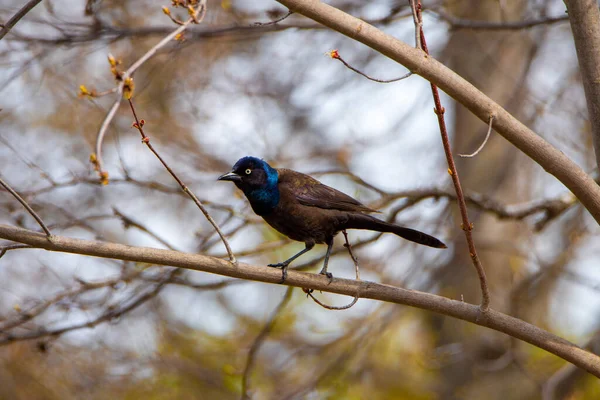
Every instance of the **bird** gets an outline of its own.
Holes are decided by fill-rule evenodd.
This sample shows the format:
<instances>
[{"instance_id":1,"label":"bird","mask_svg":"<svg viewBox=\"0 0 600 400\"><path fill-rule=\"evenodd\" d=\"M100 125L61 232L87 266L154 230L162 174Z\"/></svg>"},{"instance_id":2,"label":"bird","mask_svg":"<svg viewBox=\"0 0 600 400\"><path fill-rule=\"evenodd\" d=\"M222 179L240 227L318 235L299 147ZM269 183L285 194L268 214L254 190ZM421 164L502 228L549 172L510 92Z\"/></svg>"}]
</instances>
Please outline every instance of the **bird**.
<instances>
[{"instance_id":1,"label":"bird","mask_svg":"<svg viewBox=\"0 0 600 400\"><path fill-rule=\"evenodd\" d=\"M317 244L327 244L327 249L321 273L331 280L333 276L327 271L335 234L348 229L358 229L391 233L415 243L439 249L448 248L443 242L432 236L419 231L383 221L369 214L377 212L346 194L322 183L308 175L289 169L271 167L265 160L251 156L239 158L230 171L218 177L218 181L231 181L242 191L256 214L260 216L274 229L295 241L304 242L305 248L286 260L269 266L282 269L282 284L286 278L288 265L299 257L308 252Z\"/></svg>"}]
</instances>

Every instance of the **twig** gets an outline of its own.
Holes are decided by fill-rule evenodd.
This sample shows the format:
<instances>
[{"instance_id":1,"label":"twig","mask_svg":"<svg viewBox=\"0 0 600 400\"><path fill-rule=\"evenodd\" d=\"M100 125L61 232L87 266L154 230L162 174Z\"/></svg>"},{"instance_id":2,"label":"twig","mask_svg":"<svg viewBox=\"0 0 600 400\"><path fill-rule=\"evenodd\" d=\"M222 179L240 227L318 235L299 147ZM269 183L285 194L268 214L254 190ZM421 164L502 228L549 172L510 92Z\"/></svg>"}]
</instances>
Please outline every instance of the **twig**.
<instances>
[{"instance_id":1,"label":"twig","mask_svg":"<svg viewBox=\"0 0 600 400\"><path fill-rule=\"evenodd\" d=\"M401 77L387 80L384 80L372 77L352 66L343 59L339 54L338 50L332 50L327 54L333 59L338 60L345 66L349 69L355 72L372 81L380 83L391 83L399 81L409 77L414 73L409 72Z\"/></svg>"},{"instance_id":2,"label":"twig","mask_svg":"<svg viewBox=\"0 0 600 400\"><path fill-rule=\"evenodd\" d=\"M150 142L150 138L146 136L143 130L144 120L139 120L136 113L132 100L128 99L135 121L134 127L139 131L142 137L142 141L158 159L180 186L185 193L191 198L204 215L206 218L216 231L220 237L227 251L231 263L235 264L237 262L235 257L225 236L216 222L211 216L198 198L194 194L179 178L175 173L157 152Z\"/></svg>"},{"instance_id":3,"label":"twig","mask_svg":"<svg viewBox=\"0 0 600 400\"><path fill-rule=\"evenodd\" d=\"M490 136L492 131L493 119L493 115L490 115L488 128L485 139L478 149L474 152L470 154L459 154L460 157L466 158L470 158L476 156L485 146Z\"/></svg>"},{"instance_id":4,"label":"twig","mask_svg":"<svg viewBox=\"0 0 600 400\"><path fill-rule=\"evenodd\" d=\"M247 400L251 399L249 392L249 388L251 380L250 375L255 363L256 354L269 334L272 330L280 313L289 302L292 296L293 291L293 287L288 287L282 299L279 304L272 313L268 320L254 341L248 353L246 364L242 378L242 389L241 400Z\"/></svg>"},{"instance_id":5,"label":"twig","mask_svg":"<svg viewBox=\"0 0 600 400\"><path fill-rule=\"evenodd\" d=\"M348 309L355 305L359 298L358 294L354 297L353 301L346 305L342 306L333 306L327 305L323 303L313 296L313 290L309 289L302 289L311 299L324 308L331 310L343 310ZM348 237L346 230L342 230L345 240L344 246L347 249L350 256L353 261L355 266L356 280L360 282L360 278L359 265L358 260L353 253L352 248L349 242Z\"/></svg>"},{"instance_id":6,"label":"twig","mask_svg":"<svg viewBox=\"0 0 600 400\"><path fill-rule=\"evenodd\" d=\"M104 184L108 182L108 174L103 168L102 149L104 138L111 122L120 106L125 86L129 79L137 69L157 53L157 51L179 35L193 23L198 23L202 21L206 13L206 0L203 0L194 10L194 14L179 27L166 36L129 67L126 71L121 74L119 78L119 83L117 87L115 102L105 118L96 137L95 153L93 159L94 168L98 171L101 180Z\"/></svg>"},{"instance_id":7,"label":"twig","mask_svg":"<svg viewBox=\"0 0 600 400\"><path fill-rule=\"evenodd\" d=\"M0 258L1 258L9 251L19 249L29 248L33 248L32 246L21 244L14 244L12 245L4 246L0 248Z\"/></svg>"},{"instance_id":8,"label":"twig","mask_svg":"<svg viewBox=\"0 0 600 400\"><path fill-rule=\"evenodd\" d=\"M0 31L0 39L1 41L4 37L19 21L21 19L37 5L42 1L40 0L31 0L23 6L13 17L9 19L9 21L5 23Z\"/></svg>"},{"instance_id":9,"label":"twig","mask_svg":"<svg viewBox=\"0 0 600 400\"><path fill-rule=\"evenodd\" d=\"M283 16L277 19L264 23L260 22L256 22L252 25L255 26L265 26L274 25L284 20L293 14L293 11L289 10L288 11L284 16Z\"/></svg>"},{"instance_id":10,"label":"twig","mask_svg":"<svg viewBox=\"0 0 600 400\"><path fill-rule=\"evenodd\" d=\"M449 24L451 29L462 29L485 30L519 30L531 28L540 25L549 25L568 21L568 15L552 17L545 17L537 19L509 22L493 22L472 20L457 18L439 9L429 10L428 11L432 12L439 18L445 21Z\"/></svg>"},{"instance_id":11,"label":"twig","mask_svg":"<svg viewBox=\"0 0 600 400\"><path fill-rule=\"evenodd\" d=\"M121 212L115 207L112 207L113 211L116 216L120 218L125 228L126 229L130 227L134 227L143 232L144 232L167 248L173 250L177 250L176 248L155 233L149 230L149 229L138 222L132 219Z\"/></svg>"},{"instance_id":12,"label":"twig","mask_svg":"<svg viewBox=\"0 0 600 400\"><path fill-rule=\"evenodd\" d=\"M437 116L443 145L449 169L448 170L453 182L457 196L458 205L462 219L462 226L468 245L470 256L479 278L482 295L482 300L480 306L481 311L484 312L489 309L490 299L490 295L485 272L478 256L475 245L472 233L473 226L468 217L465 200L458 174L453 158L449 139L444 117L445 110L442 106L437 86L431 83L431 88L435 105L434 111ZM425 53L429 53L422 26L415 26L415 29L420 29L421 42ZM422 23L421 5L420 0L416 0L416 11L420 22Z\"/></svg>"},{"instance_id":13,"label":"twig","mask_svg":"<svg viewBox=\"0 0 600 400\"><path fill-rule=\"evenodd\" d=\"M3 180L2 180L0 176L0 184L14 197L21 203L28 212L37 222L45 233L46 233L47 237L53 236L48 228L39 216L29 205L26 201Z\"/></svg>"},{"instance_id":14,"label":"twig","mask_svg":"<svg viewBox=\"0 0 600 400\"><path fill-rule=\"evenodd\" d=\"M415 1L416 0L409 0L409 5L411 9L413 18L413 20L415 27L415 47L418 49L422 50L423 48L421 43L421 39L420 32L422 28L422 22L417 12L417 7Z\"/></svg>"}]
</instances>

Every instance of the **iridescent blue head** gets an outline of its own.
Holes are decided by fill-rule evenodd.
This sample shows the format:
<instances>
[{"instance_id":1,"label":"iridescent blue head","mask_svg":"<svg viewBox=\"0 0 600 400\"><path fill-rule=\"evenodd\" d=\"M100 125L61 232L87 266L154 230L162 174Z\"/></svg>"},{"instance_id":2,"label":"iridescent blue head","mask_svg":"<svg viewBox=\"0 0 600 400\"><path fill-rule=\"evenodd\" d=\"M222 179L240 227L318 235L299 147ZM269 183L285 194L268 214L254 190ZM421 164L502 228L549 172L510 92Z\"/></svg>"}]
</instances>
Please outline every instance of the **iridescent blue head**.
<instances>
[{"instance_id":1,"label":"iridescent blue head","mask_svg":"<svg viewBox=\"0 0 600 400\"><path fill-rule=\"evenodd\" d=\"M233 167L231 172L225 174L219 177L218 180L233 181L238 188L242 190L250 202L253 209L256 214L261 215L267 214L275 208L279 202L280 196L278 188L278 172L263 160L255 157L248 156L239 159Z\"/></svg>"}]
</instances>

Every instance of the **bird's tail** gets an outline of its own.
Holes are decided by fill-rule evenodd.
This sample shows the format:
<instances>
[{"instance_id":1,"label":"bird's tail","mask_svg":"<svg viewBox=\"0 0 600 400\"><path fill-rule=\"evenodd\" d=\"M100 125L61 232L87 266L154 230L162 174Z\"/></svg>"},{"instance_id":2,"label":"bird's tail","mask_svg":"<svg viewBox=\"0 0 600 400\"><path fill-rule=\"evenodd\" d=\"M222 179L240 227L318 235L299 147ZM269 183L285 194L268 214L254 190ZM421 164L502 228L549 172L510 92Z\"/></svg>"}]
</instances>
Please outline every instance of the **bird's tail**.
<instances>
[{"instance_id":1,"label":"bird's tail","mask_svg":"<svg viewBox=\"0 0 600 400\"><path fill-rule=\"evenodd\" d=\"M384 232L393 233L407 240L420 244L436 248L447 248L447 246L441 241L434 237L419 231L393 224L383 221L369 215L356 213L357 214L349 214L349 221L340 229L360 229Z\"/></svg>"}]
</instances>

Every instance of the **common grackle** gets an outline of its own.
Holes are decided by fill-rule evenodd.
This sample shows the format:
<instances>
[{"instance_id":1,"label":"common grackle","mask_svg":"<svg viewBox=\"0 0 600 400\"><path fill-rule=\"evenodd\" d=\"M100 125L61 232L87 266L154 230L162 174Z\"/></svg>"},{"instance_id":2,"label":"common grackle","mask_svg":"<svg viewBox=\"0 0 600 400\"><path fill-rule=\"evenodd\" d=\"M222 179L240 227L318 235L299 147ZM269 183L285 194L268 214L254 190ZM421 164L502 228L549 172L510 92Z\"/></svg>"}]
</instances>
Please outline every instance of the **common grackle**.
<instances>
[{"instance_id":1,"label":"common grackle","mask_svg":"<svg viewBox=\"0 0 600 400\"><path fill-rule=\"evenodd\" d=\"M275 169L263 160L250 156L239 159L231 171L219 177L218 180L234 182L237 187L242 190L249 201L255 213L260 216L270 225L278 231L294 240L304 242L306 248L284 261L270 266L282 268L282 283L285 279L287 267L292 261L313 248L315 244L328 244L323 267L320 273L332 278L331 274L326 271L332 248L334 236L340 231L348 229L361 229L393 233L409 241L436 248L447 248L445 244L436 238L419 231L386 222L367 214L375 212L350 196L323 184L308 175L288 169Z\"/></svg>"}]
</instances>

